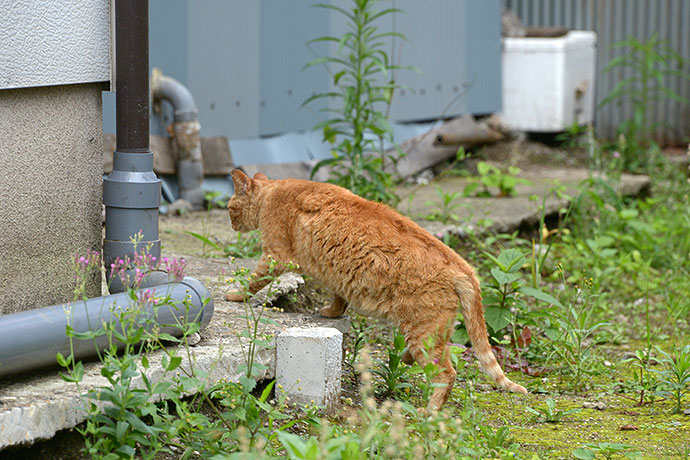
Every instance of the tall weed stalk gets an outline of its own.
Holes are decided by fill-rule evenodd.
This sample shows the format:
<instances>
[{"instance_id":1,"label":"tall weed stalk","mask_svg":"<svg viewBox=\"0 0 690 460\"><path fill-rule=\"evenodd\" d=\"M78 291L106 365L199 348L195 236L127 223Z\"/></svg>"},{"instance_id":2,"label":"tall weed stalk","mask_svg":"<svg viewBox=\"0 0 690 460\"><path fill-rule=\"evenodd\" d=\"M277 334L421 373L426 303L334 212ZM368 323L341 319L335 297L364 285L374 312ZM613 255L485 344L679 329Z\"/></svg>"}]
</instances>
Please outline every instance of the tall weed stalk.
<instances>
[{"instance_id":1,"label":"tall weed stalk","mask_svg":"<svg viewBox=\"0 0 690 460\"><path fill-rule=\"evenodd\" d=\"M690 74L684 71L685 61L680 54L670 47L667 42L659 38L656 32L643 42L634 37L614 43L613 47L624 49L623 53L611 59L604 69L604 73L626 68L631 72L629 76L618 81L611 91L600 103L600 107L616 102L627 102L632 105L633 115L619 126L619 133L623 135L624 142L619 144L619 150L623 156L625 166L629 169L636 170L649 168L653 159L648 153L656 151L649 148L653 145L651 138L653 132L660 126L650 120L649 113L654 104L664 100L671 100L681 104L687 104L687 100L668 86L665 81L669 76L690 81Z\"/></svg>"},{"instance_id":2,"label":"tall weed stalk","mask_svg":"<svg viewBox=\"0 0 690 460\"><path fill-rule=\"evenodd\" d=\"M391 62L385 48L389 40L405 38L397 31L383 31L378 27L386 17L396 15L400 10L393 8L377 9L377 0L352 0L349 10L336 5L319 3L315 6L331 10L344 17L349 29L340 37L326 36L310 40L309 44L324 42L338 46L335 55L314 58L305 67L325 64L332 78L332 90L314 95L305 101L304 105L316 100L336 100L337 106L323 109L331 117L315 126L323 132L323 139L333 145L332 157L318 162L312 170L312 176L323 167L329 166L329 182L340 185L365 198L395 205L400 201L394 190L394 177L383 168L389 163L396 163L400 153L385 151L385 144L393 142L392 129L387 119L387 114L396 88L395 73L400 67Z\"/></svg>"}]
</instances>

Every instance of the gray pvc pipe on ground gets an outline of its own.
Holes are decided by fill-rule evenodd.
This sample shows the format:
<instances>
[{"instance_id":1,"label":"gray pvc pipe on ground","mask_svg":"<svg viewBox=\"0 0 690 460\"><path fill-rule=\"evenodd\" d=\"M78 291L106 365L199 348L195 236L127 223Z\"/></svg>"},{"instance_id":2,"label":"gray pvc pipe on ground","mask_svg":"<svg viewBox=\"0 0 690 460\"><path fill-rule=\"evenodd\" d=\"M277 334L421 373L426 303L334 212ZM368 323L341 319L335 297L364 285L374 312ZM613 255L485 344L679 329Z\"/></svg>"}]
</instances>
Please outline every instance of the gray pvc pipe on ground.
<instances>
[{"instance_id":1,"label":"gray pvc pipe on ground","mask_svg":"<svg viewBox=\"0 0 690 460\"><path fill-rule=\"evenodd\" d=\"M117 321L115 311L131 306L127 292L103 297L95 298L68 304L57 305L0 316L0 366L0 377L56 365L56 354L59 352L66 356L70 355L70 342L65 332L68 323L77 332L85 332L99 329L103 321L108 322ZM157 315L153 303L147 303L141 313L161 326L161 331L179 337L182 331L174 325L183 317L183 321L200 323L202 328L210 322L214 308L212 297L202 283L192 277L185 277L182 281L145 288L154 292L157 297L169 295L176 307L164 305L157 308ZM108 346L108 337L102 335L94 340L73 340L74 354L77 361L96 354L96 347L103 349ZM189 309L185 308L182 304L187 297L189 301Z\"/></svg>"}]
</instances>

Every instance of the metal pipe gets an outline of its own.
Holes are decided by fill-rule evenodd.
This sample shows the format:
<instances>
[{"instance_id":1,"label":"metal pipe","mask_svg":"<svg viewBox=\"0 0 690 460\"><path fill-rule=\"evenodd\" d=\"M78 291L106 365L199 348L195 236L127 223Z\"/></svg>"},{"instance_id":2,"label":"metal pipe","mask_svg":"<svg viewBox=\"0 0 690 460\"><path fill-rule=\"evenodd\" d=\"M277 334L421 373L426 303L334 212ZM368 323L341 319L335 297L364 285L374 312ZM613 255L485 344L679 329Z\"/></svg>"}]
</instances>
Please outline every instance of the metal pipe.
<instances>
[{"instance_id":1,"label":"metal pipe","mask_svg":"<svg viewBox=\"0 0 690 460\"><path fill-rule=\"evenodd\" d=\"M57 305L0 316L0 330L4 331L0 336L0 377L56 365L56 354L59 352L66 356L70 355L70 342L65 332L68 324L77 332L95 331L100 328L103 322L115 322L120 327L117 312L130 306L130 300L126 292L104 297L89 299L83 302ZM179 336L183 332L176 325L182 315L184 322L200 322L202 329L210 322L214 309L212 297L206 288L197 279L186 277L181 281L147 288L157 296L169 295L175 306L165 305L156 308L152 302L148 302L143 306L142 318L154 320L161 328L161 332ZM96 354L96 348L103 349L109 345L109 337L102 335L93 340L73 340L73 348L76 361ZM187 298L189 309L185 309L183 302Z\"/></svg>"},{"instance_id":2,"label":"metal pipe","mask_svg":"<svg viewBox=\"0 0 690 460\"><path fill-rule=\"evenodd\" d=\"M160 205L161 183L153 171L153 155L150 149L149 128L148 33L148 0L115 0L116 56L116 98L117 146L113 156L113 170L103 181L103 202L106 207L106 232L103 250L105 267L109 267L116 259L133 258L134 252L146 248L148 253L160 258L160 242L158 230L158 209ZM125 287L113 279L110 285L111 292L118 292ZM140 232L142 236L137 246L132 245L131 238Z\"/></svg>"},{"instance_id":3,"label":"metal pipe","mask_svg":"<svg viewBox=\"0 0 690 460\"><path fill-rule=\"evenodd\" d=\"M149 61L148 0L115 0L116 102L116 119L117 151L131 153L150 153L149 142Z\"/></svg>"},{"instance_id":4,"label":"metal pipe","mask_svg":"<svg viewBox=\"0 0 690 460\"><path fill-rule=\"evenodd\" d=\"M194 121L198 121L198 110L191 92L183 84L171 77L163 75L160 69L154 68L152 72L151 87L152 97L154 105L154 111L157 111L156 105L162 100L166 100L174 107L174 122Z\"/></svg>"},{"instance_id":5,"label":"metal pipe","mask_svg":"<svg viewBox=\"0 0 690 460\"><path fill-rule=\"evenodd\" d=\"M159 69L154 69L152 73L151 91L154 104L154 111L160 111L160 102L166 99L174 108L173 137L177 159L177 175L181 198L189 202L193 208L199 209L203 207L204 200L201 185L203 178L203 170L200 135L201 128L198 119L198 111L191 92L180 82L170 77L163 75Z\"/></svg>"},{"instance_id":6,"label":"metal pipe","mask_svg":"<svg viewBox=\"0 0 690 460\"><path fill-rule=\"evenodd\" d=\"M116 47L117 147L114 153L112 171L103 181L103 202L106 206L106 234L103 250L106 269L118 259L134 258L134 253L144 251L160 259L160 241L158 237L158 208L160 204L161 183L153 171L153 157L149 143L148 44L148 0L116 0ZM118 311L130 306L129 294L122 292L125 288L117 276L110 279L110 291L121 293L70 304L58 305L0 316L0 376L12 375L56 364L56 354L69 355L72 351L76 360L90 356L109 345L109 337L102 335L92 340L72 340L72 349L65 330L68 325L76 332L96 331L105 323L115 322L120 328ZM188 277L179 282L171 282L169 275L161 271L149 272L141 285L157 295L170 296L174 305L156 305L151 301L144 302L142 314L148 327L161 326L161 332L179 336L182 331L176 325L181 320L199 322L202 328L210 322L214 308L212 297L206 288L196 279ZM134 245L131 238L141 232L142 237Z\"/></svg>"}]
</instances>

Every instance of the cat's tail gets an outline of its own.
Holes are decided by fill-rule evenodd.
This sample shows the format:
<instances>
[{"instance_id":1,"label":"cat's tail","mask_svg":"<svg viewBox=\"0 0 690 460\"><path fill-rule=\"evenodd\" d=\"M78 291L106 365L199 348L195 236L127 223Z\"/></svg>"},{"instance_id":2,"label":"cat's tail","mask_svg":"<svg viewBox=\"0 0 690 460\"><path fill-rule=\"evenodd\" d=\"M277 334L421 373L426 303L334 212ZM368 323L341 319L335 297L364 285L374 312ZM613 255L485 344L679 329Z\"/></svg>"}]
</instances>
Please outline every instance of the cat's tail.
<instances>
[{"instance_id":1,"label":"cat's tail","mask_svg":"<svg viewBox=\"0 0 690 460\"><path fill-rule=\"evenodd\" d=\"M464 275L455 282L455 289L459 296L466 327L472 346L473 351L479 363L481 369L493 379L499 386L508 391L518 393L527 394L527 390L522 386L513 382L506 377L497 361L489 343L484 315L484 311L478 281L473 275Z\"/></svg>"}]
</instances>

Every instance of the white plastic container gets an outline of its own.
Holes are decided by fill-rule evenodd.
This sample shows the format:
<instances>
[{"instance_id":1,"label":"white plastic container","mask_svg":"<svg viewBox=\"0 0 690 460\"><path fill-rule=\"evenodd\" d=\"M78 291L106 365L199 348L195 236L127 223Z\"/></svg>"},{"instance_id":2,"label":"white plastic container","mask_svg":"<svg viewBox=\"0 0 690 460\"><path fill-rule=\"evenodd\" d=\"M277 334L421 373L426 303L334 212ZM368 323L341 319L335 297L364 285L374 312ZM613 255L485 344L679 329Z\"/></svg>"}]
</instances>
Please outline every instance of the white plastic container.
<instances>
[{"instance_id":1,"label":"white plastic container","mask_svg":"<svg viewBox=\"0 0 690 460\"><path fill-rule=\"evenodd\" d=\"M502 76L503 106L502 117L506 124L517 130L539 132L554 132L563 131L574 123L583 124L592 122L594 114L596 44L596 33L591 31L570 31L565 36L554 38L503 38L502 67Z\"/></svg>"}]
</instances>

